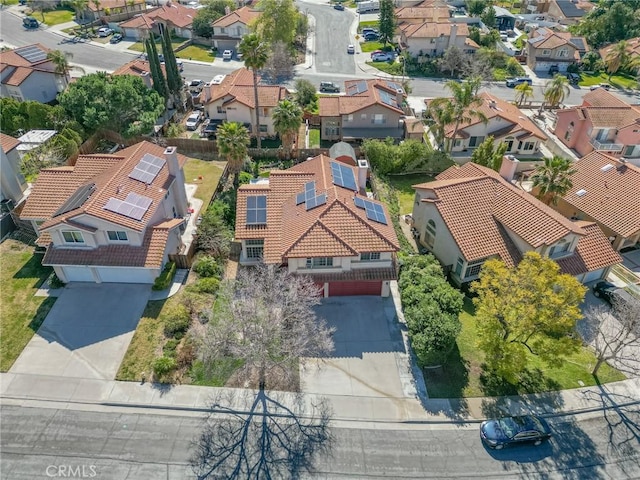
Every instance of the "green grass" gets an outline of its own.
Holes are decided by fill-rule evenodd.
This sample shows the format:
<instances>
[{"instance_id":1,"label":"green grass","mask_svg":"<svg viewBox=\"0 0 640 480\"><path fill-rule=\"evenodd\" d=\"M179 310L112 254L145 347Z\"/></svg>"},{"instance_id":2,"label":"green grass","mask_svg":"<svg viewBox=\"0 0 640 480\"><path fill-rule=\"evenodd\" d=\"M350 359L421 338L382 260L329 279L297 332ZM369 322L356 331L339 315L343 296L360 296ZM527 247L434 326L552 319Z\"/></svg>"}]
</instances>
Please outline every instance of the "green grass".
<instances>
[{"instance_id":1,"label":"green grass","mask_svg":"<svg viewBox=\"0 0 640 480\"><path fill-rule=\"evenodd\" d=\"M2 0L2 5L9 6L18 4L18 0Z\"/></svg>"},{"instance_id":2,"label":"green grass","mask_svg":"<svg viewBox=\"0 0 640 480\"><path fill-rule=\"evenodd\" d=\"M379 27L379 21L375 20L371 20L373 21L364 21L360 22L358 28L358 32L362 32L363 29L368 27L370 28L374 28L378 29Z\"/></svg>"},{"instance_id":3,"label":"green grass","mask_svg":"<svg viewBox=\"0 0 640 480\"><path fill-rule=\"evenodd\" d=\"M205 46L197 45L189 45L189 46L175 53L177 58L207 62L214 62L215 57L210 48Z\"/></svg>"},{"instance_id":4,"label":"green grass","mask_svg":"<svg viewBox=\"0 0 640 480\"><path fill-rule=\"evenodd\" d=\"M220 178L222 174L222 168L212 163L207 161L190 158L186 163L184 167L185 179L187 183L194 183L199 185L195 194L196 198L203 200L204 204L207 205L216 189ZM202 180L198 179L202 175Z\"/></svg>"},{"instance_id":5,"label":"green grass","mask_svg":"<svg viewBox=\"0 0 640 480\"><path fill-rule=\"evenodd\" d=\"M521 50L525 47L526 43L528 37L527 34L523 34L519 37L518 37L514 43L514 45L517 49Z\"/></svg>"},{"instance_id":6,"label":"green grass","mask_svg":"<svg viewBox=\"0 0 640 480\"><path fill-rule=\"evenodd\" d=\"M462 330L457 340L457 344L448 361L441 370L426 370L425 377L429 395L433 398L449 398L512 395L577 388L581 386L579 380L586 386L617 381L625 379L624 375L606 364L601 367L598 378L592 376L591 371L595 363L595 356L585 347L572 355L559 367L549 367L533 355L529 355L527 371L518 385L513 385L488 375L483 371L484 354L477 346L477 329L472 302L466 297L464 309L460 316Z\"/></svg>"},{"instance_id":7,"label":"green grass","mask_svg":"<svg viewBox=\"0 0 640 480\"><path fill-rule=\"evenodd\" d=\"M1 290L0 329L2 333L2 340L0 344L0 371L7 371L12 365L44 320L56 299L52 297L34 297L35 292L51 273L52 269L41 265L41 256L34 255L34 248L12 239L7 239L0 246L0 258L2 267L0 271Z\"/></svg>"},{"instance_id":8,"label":"green grass","mask_svg":"<svg viewBox=\"0 0 640 480\"><path fill-rule=\"evenodd\" d=\"M397 76L402 75L402 64L395 62L392 63L388 62L376 62L370 61L365 63L379 70L389 74Z\"/></svg>"},{"instance_id":9,"label":"green grass","mask_svg":"<svg viewBox=\"0 0 640 480\"><path fill-rule=\"evenodd\" d=\"M193 385L219 387L224 387L233 373L244 365L244 359L239 359L229 358L224 360L217 360L209 369L205 369L204 364L200 361L196 361L192 366L189 373Z\"/></svg>"},{"instance_id":10,"label":"green grass","mask_svg":"<svg viewBox=\"0 0 640 480\"><path fill-rule=\"evenodd\" d=\"M382 42L374 41L367 41L360 44L361 49L363 53L367 52L372 52L377 50L381 50L383 48L383 44Z\"/></svg>"},{"instance_id":11,"label":"green grass","mask_svg":"<svg viewBox=\"0 0 640 480\"><path fill-rule=\"evenodd\" d=\"M175 51L175 48L185 42L187 39L179 37L172 37L171 39L172 47ZM144 43L140 42L136 42L127 49L140 52L144 52ZM156 44L158 48L158 52L160 53L162 52L161 47L161 40L156 38Z\"/></svg>"},{"instance_id":12,"label":"green grass","mask_svg":"<svg viewBox=\"0 0 640 480\"><path fill-rule=\"evenodd\" d=\"M312 148L318 148L320 144L320 130L318 129L310 129L309 132L309 147Z\"/></svg>"},{"instance_id":13,"label":"green grass","mask_svg":"<svg viewBox=\"0 0 640 480\"><path fill-rule=\"evenodd\" d=\"M407 175L390 175L386 177L388 182L396 191L400 207L400 214L403 215L408 213L412 213L414 200L415 196L415 192L411 186L420 183L432 181L434 178L425 174L411 174Z\"/></svg>"},{"instance_id":14,"label":"green grass","mask_svg":"<svg viewBox=\"0 0 640 480\"><path fill-rule=\"evenodd\" d=\"M581 80L579 83L580 86L591 86L603 83L608 83L617 88L626 89L638 89L638 83L633 76L623 73L619 73L612 75L611 80L608 79L608 74L604 73L600 73L588 74L584 72L581 72Z\"/></svg>"},{"instance_id":15,"label":"green grass","mask_svg":"<svg viewBox=\"0 0 640 480\"><path fill-rule=\"evenodd\" d=\"M74 17L74 13L73 10L62 7L64 8L44 12L44 21L48 26L52 26L73 21Z\"/></svg>"}]
</instances>

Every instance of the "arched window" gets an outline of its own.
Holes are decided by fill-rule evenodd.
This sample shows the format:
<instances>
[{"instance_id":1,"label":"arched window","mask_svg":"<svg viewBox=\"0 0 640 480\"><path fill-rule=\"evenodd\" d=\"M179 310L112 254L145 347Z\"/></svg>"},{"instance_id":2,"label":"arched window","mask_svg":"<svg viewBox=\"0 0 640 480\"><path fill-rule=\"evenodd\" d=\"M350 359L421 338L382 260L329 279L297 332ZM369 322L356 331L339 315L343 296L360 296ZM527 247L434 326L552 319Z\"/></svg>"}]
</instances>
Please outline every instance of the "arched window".
<instances>
[{"instance_id":1,"label":"arched window","mask_svg":"<svg viewBox=\"0 0 640 480\"><path fill-rule=\"evenodd\" d=\"M427 222L425 233L425 243L431 248L433 248L435 242L436 232L436 226L435 222L431 219Z\"/></svg>"},{"instance_id":2,"label":"arched window","mask_svg":"<svg viewBox=\"0 0 640 480\"><path fill-rule=\"evenodd\" d=\"M564 138L567 142L568 141L570 140L574 130L574 122L570 122L569 126L568 126L564 136Z\"/></svg>"}]
</instances>

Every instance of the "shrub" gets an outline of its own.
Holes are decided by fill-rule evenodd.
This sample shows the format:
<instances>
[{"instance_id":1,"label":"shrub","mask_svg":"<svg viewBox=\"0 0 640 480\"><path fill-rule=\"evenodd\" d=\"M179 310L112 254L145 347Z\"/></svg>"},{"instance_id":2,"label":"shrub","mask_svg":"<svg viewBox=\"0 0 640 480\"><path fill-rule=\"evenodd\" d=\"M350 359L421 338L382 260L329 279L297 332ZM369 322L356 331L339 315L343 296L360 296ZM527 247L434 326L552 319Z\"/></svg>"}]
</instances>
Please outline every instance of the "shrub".
<instances>
[{"instance_id":1,"label":"shrub","mask_svg":"<svg viewBox=\"0 0 640 480\"><path fill-rule=\"evenodd\" d=\"M223 273L223 269L222 265L218 264L213 256L205 255L200 258L194 266L193 269L199 276L204 278L213 277L221 277Z\"/></svg>"},{"instance_id":2,"label":"shrub","mask_svg":"<svg viewBox=\"0 0 640 480\"><path fill-rule=\"evenodd\" d=\"M168 262L165 266L161 274L156 278L152 287L152 290L158 291L159 290L163 290L169 287L175 275L177 268L175 262Z\"/></svg>"},{"instance_id":3,"label":"shrub","mask_svg":"<svg viewBox=\"0 0 640 480\"><path fill-rule=\"evenodd\" d=\"M176 339L168 339L163 348L163 352L164 356L172 358L176 358L176 350L180 342L180 340Z\"/></svg>"},{"instance_id":4,"label":"shrub","mask_svg":"<svg viewBox=\"0 0 640 480\"><path fill-rule=\"evenodd\" d=\"M60 280L58 276L54 272L49 280L49 285L52 289L56 289L61 288L65 286L65 283Z\"/></svg>"},{"instance_id":5,"label":"shrub","mask_svg":"<svg viewBox=\"0 0 640 480\"><path fill-rule=\"evenodd\" d=\"M162 379L173 370L176 368L176 360L170 357L164 356L155 360L153 364L153 368L154 376L158 379Z\"/></svg>"},{"instance_id":6,"label":"shrub","mask_svg":"<svg viewBox=\"0 0 640 480\"><path fill-rule=\"evenodd\" d=\"M198 280L195 284L195 288L198 292L203 293L213 294L217 292L220 283L219 279L211 277L203 278Z\"/></svg>"},{"instance_id":7,"label":"shrub","mask_svg":"<svg viewBox=\"0 0 640 480\"><path fill-rule=\"evenodd\" d=\"M188 329L190 324L191 319L189 311L184 305L175 305L168 313L164 328L164 332L167 337L173 337L177 339L182 338Z\"/></svg>"}]
</instances>

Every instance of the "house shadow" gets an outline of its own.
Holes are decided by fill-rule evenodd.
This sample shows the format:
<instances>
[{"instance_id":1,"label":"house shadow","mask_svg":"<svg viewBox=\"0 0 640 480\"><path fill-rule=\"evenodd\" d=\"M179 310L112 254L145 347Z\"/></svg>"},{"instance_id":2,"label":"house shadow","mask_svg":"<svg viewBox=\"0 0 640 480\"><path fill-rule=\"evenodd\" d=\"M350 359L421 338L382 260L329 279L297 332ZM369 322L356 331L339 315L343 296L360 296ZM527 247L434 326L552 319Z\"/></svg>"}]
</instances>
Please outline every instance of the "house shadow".
<instances>
[{"instance_id":1,"label":"house shadow","mask_svg":"<svg viewBox=\"0 0 640 480\"><path fill-rule=\"evenodd\" d=\"M34 281L30 288L39 288L46 280L52 271L52 267L46 267L41 264L42 256L32 255L27 262L23 264L19 270L13 275L13 279L33 279Z\"/></svg>"}]
</instances>

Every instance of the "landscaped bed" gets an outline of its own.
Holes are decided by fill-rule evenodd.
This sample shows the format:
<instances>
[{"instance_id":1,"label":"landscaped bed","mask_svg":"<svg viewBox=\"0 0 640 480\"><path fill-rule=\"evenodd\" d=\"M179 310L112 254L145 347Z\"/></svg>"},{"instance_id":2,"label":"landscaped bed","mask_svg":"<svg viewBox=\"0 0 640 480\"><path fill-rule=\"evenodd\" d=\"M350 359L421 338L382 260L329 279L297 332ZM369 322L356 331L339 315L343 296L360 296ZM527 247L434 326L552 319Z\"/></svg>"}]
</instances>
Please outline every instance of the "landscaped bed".
<instances>
[{"instance_id":1,"label":"landscaped bed","mask_svg":"<svg viewBox=\"0 0 640 480\"><path fill-rule=\"evenodd\" d=\"M396 190L400 207L400 214L404 215L405 214L412 213L415 195L415 191L412 187L412 185L428 182L434 180L434 177L424 174L410 174L406 175L390 175L386 177L387 182Z\"/></svg>"}]
</instances>

